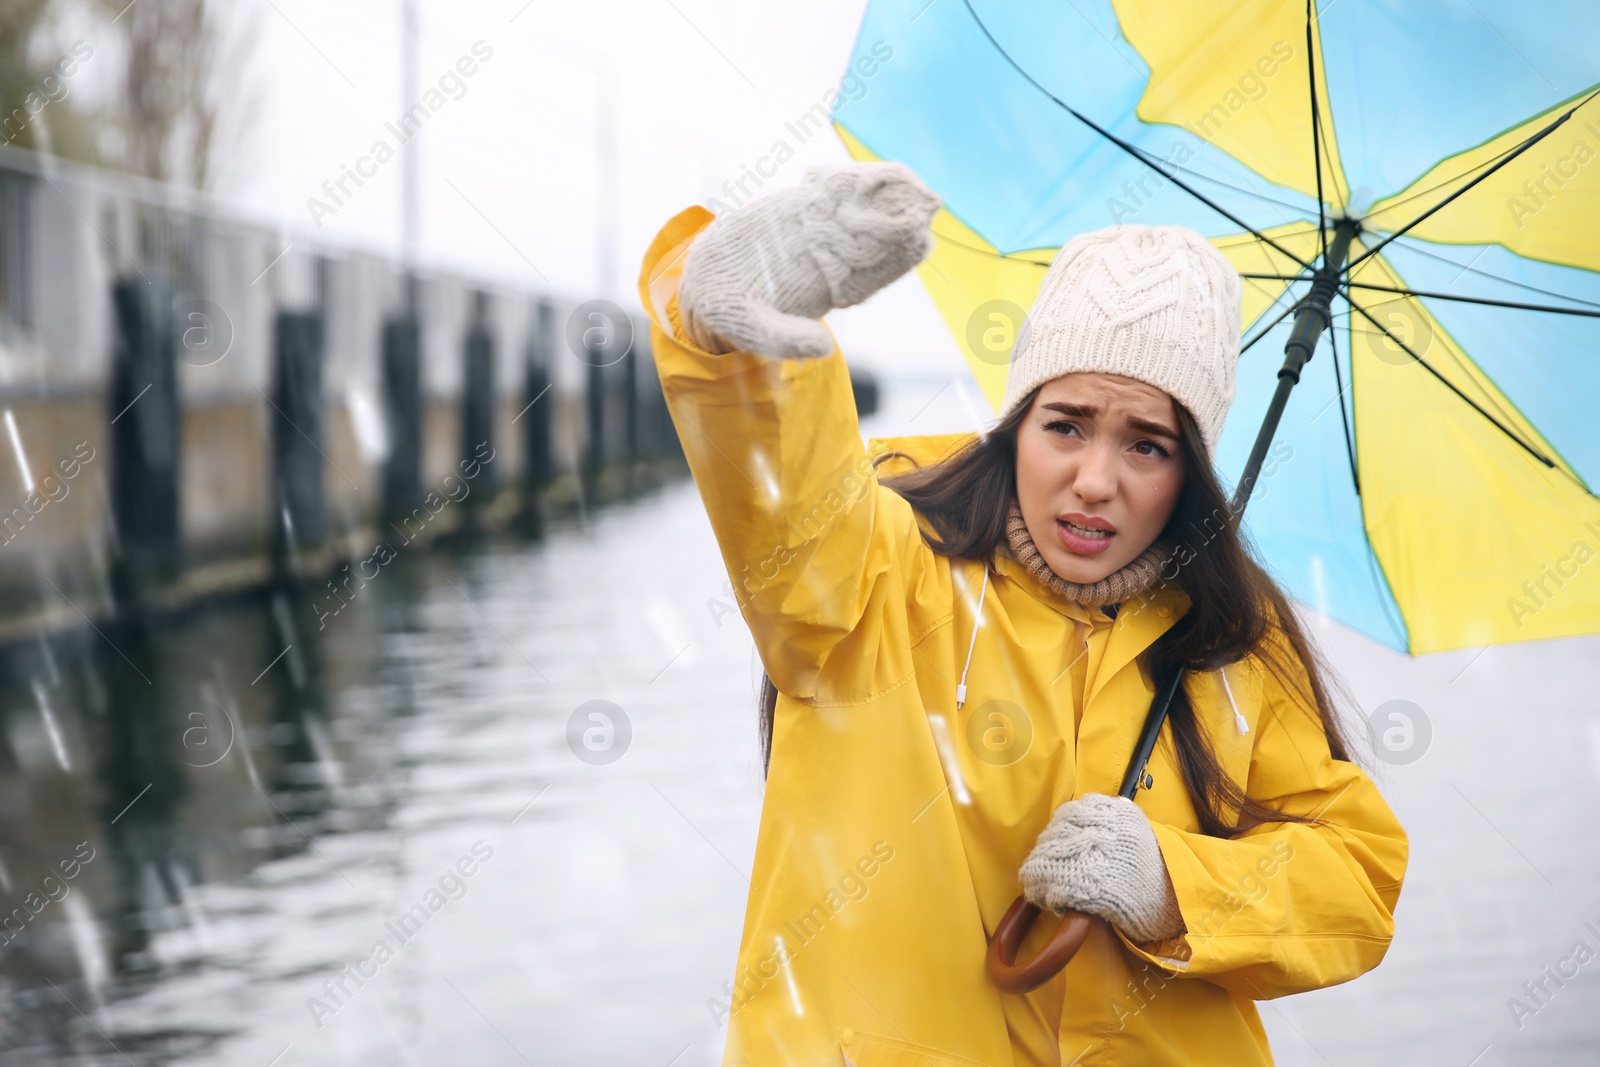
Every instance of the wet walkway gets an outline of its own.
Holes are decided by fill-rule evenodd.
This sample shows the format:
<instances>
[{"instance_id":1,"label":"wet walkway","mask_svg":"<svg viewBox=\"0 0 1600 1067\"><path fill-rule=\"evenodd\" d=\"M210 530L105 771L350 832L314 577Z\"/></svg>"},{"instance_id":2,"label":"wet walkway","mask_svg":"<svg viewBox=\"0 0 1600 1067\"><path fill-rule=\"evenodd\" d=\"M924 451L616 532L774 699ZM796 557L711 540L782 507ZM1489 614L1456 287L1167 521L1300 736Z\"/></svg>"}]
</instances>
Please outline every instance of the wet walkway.
<instances>
[{"instance_id":1,"label":"wet walkway","mask_svg":"<svg viewBox=\"0 0 1600 1067\"><path fill-rule=\"evenodd\" d=\"M724 576L691 483L639 503L607 509L588 531L558 531L547 546L397 558L318 631L310 598L254 603L208 612L146 641L114 633L115 648L95 634L21 648L5 662L5 759L0 844L6 906L56 894L0 952L4 1063L366 1064L655 1063L712 1063L707 999L718 992L737 943L759 802L751 644L737 613L717 615ZM571 745L568 718L591 700L611 725L584 712Z\"/></svg>"},{"instance_id":2,"label":"wet walkway","mask_svg":"<svg viewBox=\"0 0 1600 1067\"><path fill-rule=\"evenodd\" d=\"M719 1063L722 1035L710 1006L733 967L761 798L754 709L757 665L693 486L685 482L532 546L496 545L459 553L402 551L333 615L332 594L247 602L209 610L153 635L86 632L14 648L0 659L0 902L12 918L0 933L0 1060L6 1064L363 1065L504 1064L705 1067ZM1358 982L1261 1006L1280 1064L1566 1064L1594 1062L1600 1031L1600 774L1599 639L1579 639L1405 660L1331 625L1318 631L1367 713L1398 699L1423 709L1433 733L1421 760L1381 767L1380 783L1412 836L1413 862L1389 959ZM934 432L966 425L958 394L936 381L893 392L867 432Z\"/></svg>"}]
</instances>

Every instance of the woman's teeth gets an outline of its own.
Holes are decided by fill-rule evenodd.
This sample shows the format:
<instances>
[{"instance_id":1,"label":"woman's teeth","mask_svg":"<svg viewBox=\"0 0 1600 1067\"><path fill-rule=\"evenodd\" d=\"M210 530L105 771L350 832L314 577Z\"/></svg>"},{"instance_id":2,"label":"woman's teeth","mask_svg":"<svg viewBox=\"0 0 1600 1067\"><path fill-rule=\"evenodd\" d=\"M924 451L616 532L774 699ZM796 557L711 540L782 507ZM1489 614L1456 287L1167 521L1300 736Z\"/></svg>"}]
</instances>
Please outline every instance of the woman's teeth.
<instances>
[{"instance_id":1,"label":"woman's teeth","mask_svg":"<svg viewBox=\"0 0 1600 1067\"><path fill-rule=\"evenodd\" d=\"M1112 536L1112 531L1082 526L1067 520L1060 520L1080 536L1091 538L1107 538Z\"/></svg>"}]
</instances>

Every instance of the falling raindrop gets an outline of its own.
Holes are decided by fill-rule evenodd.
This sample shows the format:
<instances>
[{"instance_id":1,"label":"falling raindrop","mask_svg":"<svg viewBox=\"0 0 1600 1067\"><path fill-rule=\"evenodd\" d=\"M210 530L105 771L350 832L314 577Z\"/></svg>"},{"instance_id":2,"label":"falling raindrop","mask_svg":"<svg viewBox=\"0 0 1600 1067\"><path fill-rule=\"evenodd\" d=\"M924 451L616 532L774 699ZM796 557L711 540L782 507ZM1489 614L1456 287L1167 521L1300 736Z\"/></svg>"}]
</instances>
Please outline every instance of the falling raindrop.
<instances>
[{"instance_id":1,"label":"falling raindrop","mask_svg":"<svg viewBox=\"0 0 1600 1067\"><path fill-rule=\"evenodd\" d=\"M750 454L750 463L771 504L775 505L781 501L781 488L767 455L758 448L752 447Z\"/></svg>"},{"instance_id":2,"label":"falling raindrop","mask_svg":"<svg viewBox=\"0 0 1600 1067\"><path fill-rule=\"evenodd\" d=\"M166 916L170 898L153 863L147 860L140 864L138 894L141 911L147 928L153 930L164 930L172 925Z\"/></svg>"},{"instance_id":3,"label":"falling raindrop","mask_svg":"<svg viewBox=\"0 0 1600 1067\"><path fill-rule=\"evenodd\" d=\"M92 535L84 538L85 551L88 556L88 568L101 605L102 611L109 616L115 612L116 606L114 591L109 577L111 569L107 549L112 546L109 522L108 520L106 541Z\"/></svg>"},{"instance_id":4,"label":"falling raindrop","mask_svg":"<svg viewBox=\"0 0 1600 1067\"><path fill-rule=\"evenodd\" d=\"M298 572L299 556L293 519L285 503L280 508L280 518L288 554L294 569Z\"/></svg>"},{"instance_id":5,"label":"falling raindrop","mask_svg":"<svg viewBox=\"0 0 1600 1067\"><path fill-rule=\"evenodd\" d=\"M342 786L342 772L325 729L315 717L309 714L302 717L302 725L308 742L315 756L318 770L326 786L331 790L339 790Z\"/></svg>"},{"instance_id":6,"label":"falling raindrop","mask_svg":"<svg viewBox=\"0 0 1600 1067\"><path fill-rule=\"evenodd\" d=\"M31 496L35 493L35 485L25 453L12 409L8 406L4 411L4 420L25 489L26 495Z\"/></svg>"},{"instance_id":7,"label":"falling raindrop","mask_svg":"<svg viewBox=\"0 0 1600 1067\"><path fill-rule=\"evenodd\" d=\"M102 992L110 974L105 954L103 935L81 892L69 894L61 901L81 975L102 1021L102 1029L111 1029Z\"/></svg>"},{"instance_id":8,"label":"falling raindrop","mask_svg":"<svg viewBox=\"0 0 1600 1067\"><path fill-rule=\"evenodd\" d=\"M281 639L287 647L285 659L291 675L291 679L296 689L304 689L306 684L306 673L304 664L298 648L298 636L288 601L282 593L276 593L272 599L272 613Z\"/></svg>"},{"instance_id":9,"label":"falling raindrop","mask_svg":"<svg viewBox=\"0 0 1600 1067\"><path fill-rule=\"evenodd\" d=\"M37 636L42 660L48 672L50 685L55 688L61 686L61 674L50 643L42 631Z\"/></svg>"},{"instance_id":10,"label":"falling raindrop","mask_svg":"<svg viewBox=\"0 0 1600 1067\"><path fill-rule=\"evenodd\" d=\"M929 712L928 717L939 756L952 794L958 803L965 805L971 804L971 798L964 781L948 722L943 714L935 712Z\"/></svg>"},{"instance_id":11,"label":"falling raindrop","mask_svg":"<svg viewBox=\"0 0 1600 1067\"><path fill-rule=\"evenodd\" d=\"M32 687L44 727L49 738L57 761L63 771L71 771L70 761L63 740L50 704L48 692L41 681L36 678L32 680Z\"/></svg>"},{"instance_id":12,"label":"falling raindrop","mask_svg":"<svg viewBox=\"0 0 1600 1067\"><path fill-rule=\"evenodd\" d=\"M794 1013L796 1017L803 1017L805 1012L790 965L791 954L781 934L775 936L778 959L782 968Z\"/></svg>"},{"instance_id":13,"label":"falling raindrop","mask_svg":"<svg viewBox=\"0 0 1600 1067\"><path fill-rule=\"evenodd\" d=\"M168 870L169 878L174 886L180 907L194 933L199 949L209 955L214 949L214 940L209 924L187 872L181 863L169 862Z\"/></svg>"},{"instance_id":14,"label":"falling raindrop","mask_svg":"<svg viewBox=\"0 0 1600 1067\"><path fill-rule=\"evenodd\" d=\"M992 420L981 415L969 391L963 383L958 379L955 384L955 392L970 426L977 428L987 426Z\"/></svg>"},{"instance_id":15,"label":"falling raindrop","mask_svg":"<svg viewBox=\"0 0 1600 1067\"><path fill-rule=\"evenodd\" d=\"M386 426L381 412L368 389L352 383L346 386L345 400L358 448L367 463L373 465L380 463L388 454L390 446Z\"/></svg>"},{"instance_id":16,"label":"falling raindrop","mask_svg":"<svg viewBox=\"0 0 1600 1067\"><path fill-rule=\"evenodd\" d=\"M1323 561L1319 555L1312 555L1311 560L1312 581L1314 600L1320 623L1326 624L1329 618L1327 593Z\"/></svg>"},{"instance_id":17,"label":"falling raindrop","mask_svg":"<svg viewBox=\"0 0 1600 1067\"><path fill-rule=\"evenodd\" d=\"M265 793L251 754L251 747L247 736L244 743L237 746L236 750L240 753L249 779L254 789L259 793Z\"/></svg>"}]
</instances>

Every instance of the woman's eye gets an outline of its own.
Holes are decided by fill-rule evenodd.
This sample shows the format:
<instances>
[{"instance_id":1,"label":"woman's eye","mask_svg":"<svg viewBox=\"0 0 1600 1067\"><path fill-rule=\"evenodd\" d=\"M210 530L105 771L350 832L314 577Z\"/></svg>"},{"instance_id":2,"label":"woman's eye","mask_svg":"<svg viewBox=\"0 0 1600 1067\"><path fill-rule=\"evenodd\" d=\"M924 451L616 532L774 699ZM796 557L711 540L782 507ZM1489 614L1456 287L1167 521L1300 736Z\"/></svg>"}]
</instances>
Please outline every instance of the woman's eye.
<instances>
[{"instance_id":1,"label":"woman's eye","mask_svg":"<svg viewBox=\"0 0 1600 1067\"><path fill-rule=\"evenodd\" d=\"M1062 432L1067 428L1075 430L1076 426L1072 423L1066 421L1058 420L1045 424L1044 429L1048 431Z\"/></svg>"},{"instance_id":2,"label":"woman's eye","mask_svg":"<svg viewBox=\"0 0 1600 1067\"><path fill-rule=\"evenodd\" d=\"M1163 457L1171 455L1169 450L1153 441L1145 440L1141 440L1134 445L1135 449L1148 444L1155 452L1141 452L1140 454L1146 456L1154 456L1158 455Z\"/></svg>"}]
</instances>

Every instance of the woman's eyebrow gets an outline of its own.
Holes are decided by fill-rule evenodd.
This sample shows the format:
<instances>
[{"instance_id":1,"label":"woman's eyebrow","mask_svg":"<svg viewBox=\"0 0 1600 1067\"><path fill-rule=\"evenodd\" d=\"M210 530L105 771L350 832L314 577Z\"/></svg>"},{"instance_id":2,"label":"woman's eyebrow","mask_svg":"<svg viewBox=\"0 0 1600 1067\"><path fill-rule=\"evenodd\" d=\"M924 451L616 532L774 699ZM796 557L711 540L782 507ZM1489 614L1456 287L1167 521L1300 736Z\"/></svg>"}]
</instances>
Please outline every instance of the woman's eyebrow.
<instances>
[{"instance_id":1,"label":"woman's eyebrow","mask_svg":"<svg viewBox=\"0 0 1600 1067\"><path fill-rule=\"evenodd\" d=\"M1127 422L1135 428L1154 435L1166 437L1176 443L1179 439L1177 433L1161 424L1138 417L1130 417Z\"/></svg>"},{"instance_id":2,"label":"woman's eyebrow","mask_svg":"<svg viewBox=\"0 0 1600 1067\"><path fill-rule=\"evenodd\" d=\"M1100 415L1101 410L1097 405L1062 402L1048 402L1040 407L1053 410L1066 415L1087 418L1094 420ZM1130 416L1127 420L1129 425L1144 432L1166 437L1175 442L1180 440L1176 432L1158 423L1135 416Z\"/></svg>"}]
</instances>

